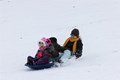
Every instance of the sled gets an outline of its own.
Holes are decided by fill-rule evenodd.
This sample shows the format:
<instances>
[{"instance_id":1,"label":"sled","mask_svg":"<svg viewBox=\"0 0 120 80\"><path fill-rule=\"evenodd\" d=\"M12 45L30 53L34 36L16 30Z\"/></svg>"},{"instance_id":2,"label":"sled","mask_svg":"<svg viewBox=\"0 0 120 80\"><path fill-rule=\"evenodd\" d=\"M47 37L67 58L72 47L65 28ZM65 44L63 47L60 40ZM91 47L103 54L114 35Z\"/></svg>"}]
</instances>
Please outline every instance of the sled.
<instances>
[{"instance_id":1,"label":"sled","mask_svg":"<svg viewBox=\"0 0 120 80\"><path fill-rule=\"evenodd\" d=\"M42 65L40 64L41 65L37 64L39 65L34 64L34 65L25 64L25 66L29 67L31 69L36 70L43 69L50 68L55 64L53 63L49 63L47 64Z\"/></svg>"}]
</instances>

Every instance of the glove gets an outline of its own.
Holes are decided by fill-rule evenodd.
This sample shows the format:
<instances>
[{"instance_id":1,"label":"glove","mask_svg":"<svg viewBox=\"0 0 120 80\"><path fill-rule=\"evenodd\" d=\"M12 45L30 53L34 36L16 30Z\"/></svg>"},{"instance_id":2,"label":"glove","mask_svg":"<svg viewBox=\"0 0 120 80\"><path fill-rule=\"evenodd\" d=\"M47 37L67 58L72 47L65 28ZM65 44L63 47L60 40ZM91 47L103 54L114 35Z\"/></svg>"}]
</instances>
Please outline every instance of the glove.
<instances>
[{"instance_id":1,"label":"glove","mask_svg":"<svg viewBox=\"0 0 120 80\"><path fill-rule=\"evenodd\" d=\"M76 58L77 59L83 55L79 53L77 53L75 54Z\"/></svg>"}]
</instances>

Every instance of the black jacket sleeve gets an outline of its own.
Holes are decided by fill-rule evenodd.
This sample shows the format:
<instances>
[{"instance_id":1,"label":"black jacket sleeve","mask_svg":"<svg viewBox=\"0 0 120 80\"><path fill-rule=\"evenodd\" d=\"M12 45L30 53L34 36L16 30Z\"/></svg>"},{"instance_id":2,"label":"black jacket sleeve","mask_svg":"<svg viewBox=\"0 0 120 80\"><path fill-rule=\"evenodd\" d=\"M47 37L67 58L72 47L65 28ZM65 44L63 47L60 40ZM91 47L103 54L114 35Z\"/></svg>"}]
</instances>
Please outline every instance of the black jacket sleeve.
<instances>
[{"instance_id":1,"label":"black jacket sleeve","mask_svg":"<svg viewBox=\"0 0 120 80\"><path fill-rule=\"evenodd\" d=\"M78 57L82 56L83 44L81 40L80 39L77 43L77 46L76 57Z\"/></svg>"},{"instance_id":2,"label":"black jacket sleeve","mask_svg":"<svg viewBox=\"0 0 120 80\"><path fill-rule=\"evenodd\" d=\"M58 43L55 48L58 52L64 52L64 50L68 49L64 47L59 45Z\"/></svg>"},{"instance_id":3,"label":"black jacket sleeve","mask_svg":"<svg viewBox=\"0 0 120 80\"><path fill-rule=\"evenodd\" d=\"M81 40L78 40L77 45L77 50L78 52L82 50L83 48L83 44Z\"/></svg>"}]
</instances>

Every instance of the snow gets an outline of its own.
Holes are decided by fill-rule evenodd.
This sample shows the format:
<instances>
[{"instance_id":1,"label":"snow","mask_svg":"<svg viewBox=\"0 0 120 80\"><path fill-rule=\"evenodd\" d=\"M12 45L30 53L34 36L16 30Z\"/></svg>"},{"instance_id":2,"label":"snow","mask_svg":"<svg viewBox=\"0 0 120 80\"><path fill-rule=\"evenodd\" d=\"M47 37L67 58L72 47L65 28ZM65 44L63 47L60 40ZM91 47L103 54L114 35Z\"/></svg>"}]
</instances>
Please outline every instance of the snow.
<instances>
[{"instance_id":1,"label":"snow","mask_svg":"<svg viewBox=\"0 0 120 80\"><path fill-rule=\"evenodd\" d=\"M0 0L0 80L32 80L36 79L45 80L81 80L120 80L120 45L119 46L120 40L120 1L118 0ZM35 71L31 70L25 66L23 65L26 63L26 59L28 55L34 56L38 48L37 43L41 37L49 37L53 36L57 37L59 45L60 43L62 46L67 37L71 36L70 35L71 30L76 27L80 30L80 35L82 39L84 45L83 52L83 56L77 60L76 61L73 57L70 61L70 64L62 67L39 70Z\"/></svg>"}]
</instances>

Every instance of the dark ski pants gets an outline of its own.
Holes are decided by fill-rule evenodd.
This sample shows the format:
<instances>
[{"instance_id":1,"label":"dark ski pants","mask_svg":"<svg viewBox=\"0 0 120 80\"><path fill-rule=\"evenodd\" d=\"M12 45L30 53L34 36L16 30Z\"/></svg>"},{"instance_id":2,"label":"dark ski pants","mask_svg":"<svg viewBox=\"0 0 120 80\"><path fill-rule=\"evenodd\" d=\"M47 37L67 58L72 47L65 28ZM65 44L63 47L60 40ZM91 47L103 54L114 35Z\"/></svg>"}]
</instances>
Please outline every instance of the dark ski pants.
<instances>
[{"instance_id":1,"label":"dark ski pants","mask_svg":"<svg viewBox=\"0 0 120 80\"><path fill-rule=\"evenodd\" d=\"M33 65L35 61L36 63L37 59L32 57L33 56L28 56L27 59L27 64Z\"/></svg>"}]
</instances>

